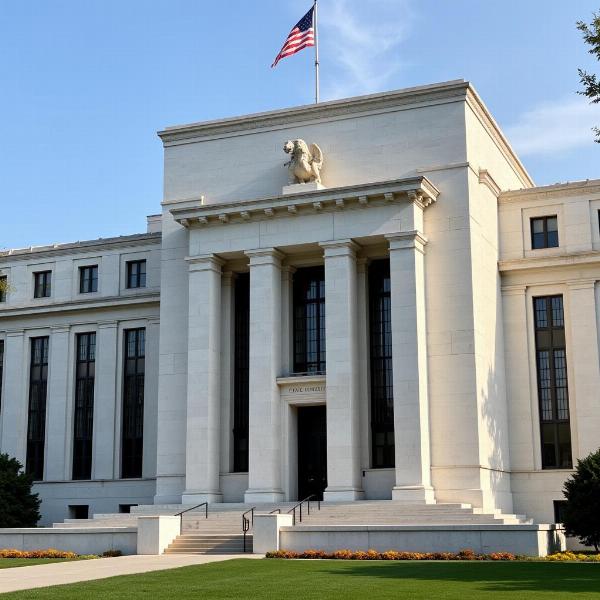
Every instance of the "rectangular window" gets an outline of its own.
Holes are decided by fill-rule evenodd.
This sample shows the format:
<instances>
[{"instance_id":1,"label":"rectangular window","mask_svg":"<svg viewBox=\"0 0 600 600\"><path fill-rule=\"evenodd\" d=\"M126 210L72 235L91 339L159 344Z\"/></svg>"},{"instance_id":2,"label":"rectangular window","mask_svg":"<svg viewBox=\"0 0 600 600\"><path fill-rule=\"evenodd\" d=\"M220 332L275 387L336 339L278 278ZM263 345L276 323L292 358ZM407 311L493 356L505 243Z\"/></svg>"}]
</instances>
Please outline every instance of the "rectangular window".
<instances>
[{"instance_id":1,"label":"rectangular window","mask_svg":"<svg viewBox=\"0 0 600 600\"><path fill-rule=\"evenodd\" d=\"M95 265L81 267L79 268L80 294L97 292L98 288L98 266Z\"/></svg>"},{"instance_id":2,"label":"rectangular window","mask_svg":"<svg viewBox=\"0 0 600 600\"><path fill-rule=\"evenodd\" d=\"M0 410L1 412L2 402L3 379L4 363L4 340L0 340Z\"/></svg>"},{"instance_id":3,"label":"rectangular window","mask_svg":"<svg viewBox=\"0 0 600 600\"><path fill-rule=\"evenodd\" d=\"M144 396L145 356L145 328L128 330L124 332L125 339L124 348L124 377L122 438L121 455L121 478L137 478L142 477L143 440Z\"/></svg>"},{"instance_id":4,"label":"rectangular window","mask_svg":"<svg viewBox=\"0 0 600 600\"><path fill-rule=\"evenodd\" d=\"M49 338L45 337L31 338L31 353L29 387L29 397L26 466L26 472L32 475L35 480L43 480L44 462L45 431L48 365Z\"/></svg>"},{"instance_id":5,"label":"rectangular window","mask_svg":"<svg viewBox=\"0 0 600 600\"><path fill-rule=\"evenodd\" d=\"M542 451L542 465L544 469L572 467L571 440L564 321L563 299L562 295L534 298L534 307L537 375Z\"/></svg>"},{"instance_id":6,"label":"rectangular window","mask_svg":"<svg viewBox=\"0 0 600 600\"><path fill-rule=\"evenodd\" d=\"M74 426L73 451L73 460L72 479L77 480L91 480L94 395L96 338L96 333L79 333L76 338L76 345L77 351L75 368L76 372L75 389Z\"/></svg>"},{"instance_id":7,"label":"rectangular window","mask_svg":"<svg viewBox=\"0 0 600 600\"><path fill-rule=\"evenodd\" d=\"M39 298L50 297L51 293L51 281L52 271L34 272L34 297Z\"/></svg>"},{"instance_id":8,"label":"rectangular window","mask_svg":"<svg viewBox=\"0 0 600 600\"><path fill-rule=\"evenodd\" d=\"M554 522L558 524L564 522L564 513L566 506L567 502L564 500L553 500L554 514Z\"/></svg>"},{"instance_id":9,"label":"rectangular window","mask_svg":"<svg viewBox=\"0 0 600 600\"><path fill-rule=\"evenodd\" d=\"M131 289L136 288L141 288L146 287L146 260L127 261L127 288Z\"/></svg>"},{"instance_id":10,"label":"rectangular window","mask_svg":"<svg viewBox=\"0 0 600 600\"><path fill-rule=\"evenodd\" d=\"M249 335L250 309L249 286L249 274L245 273L238 276L235 281L234 294L234 401L233 428L233 468L234 472L248 472L248 444L249 428L248 424L249 406Z\"/></svg>"},{"instance_id":11,"label":"rectangular window","mask_svg":"<svg viewBox=\"0 0 600 600\"><path fill-rule=\"evenodd\" d=\"M559 245L558 232L557 215L552 216L531 218L531 243L532 249L538 249L558 247Z\"/></svg>"},{"instance_id":12,"label":"rectangular window","mask_svg":"<svg viewBox=\"0 0 600 600\"><path fill-rule=\"evenodd\" d=\"M0 276L0 303L6 302L6 298L8 282L7 276Z\"/></svg>"},{"instance_id":13,"label":"rectangular window","mask_svg":"<svg viewBox=\"0 0 600 600\"><path fill-rule=\"evenodd\" d=\"M370 366L371 410L372 468L395 467L394 417L393 408L392 340L391 323L391 289L389 260L378 260L370 264L368 273L369 285Z\"/></svg>"},{"instance_id":14,"label":"rectangular window","mask_svg":"<svg viewBox=\"0 0 600 600\"><path fill-rule=\"evenodd\" d=\"M325 318L325 277L324 266L298 269L294 276L293 286L294 342L294 373L324 373L326 369Z\"/></svg>"}]
</instances>

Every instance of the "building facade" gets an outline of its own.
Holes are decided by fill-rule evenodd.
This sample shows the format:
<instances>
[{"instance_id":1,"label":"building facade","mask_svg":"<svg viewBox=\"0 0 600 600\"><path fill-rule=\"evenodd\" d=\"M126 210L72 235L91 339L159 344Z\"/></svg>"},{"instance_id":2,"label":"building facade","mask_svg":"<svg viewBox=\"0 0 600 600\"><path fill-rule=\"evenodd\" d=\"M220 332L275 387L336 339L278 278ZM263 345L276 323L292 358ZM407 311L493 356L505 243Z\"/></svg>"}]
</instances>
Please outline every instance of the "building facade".
<instances>
[{"instance_id":1,"label":"building facade","mask_svg":"<svg viewBox=\"0 0 600 600\"><path fill-rule=\"evenodd\" d=\"M545 187L535 185L471 85L458 81L236 118L169 128L159 132L165 151L163 214L150 218L148 234L0 253L0 275L11 284L0 305L0 354L2 361L1 450L17 457L36 478L45 522L91 513L125 511L132 504L197 504L201 502L275 503L318 494L328 500L393 499L403 503L460 502L553 522L562 497L562 485L577 459L600 447L600 363L598 345L600 258L600 180ZM322 183L289 184L282 145L298 138L319 145L323 153Z\"/></svg>"}]
</instances>

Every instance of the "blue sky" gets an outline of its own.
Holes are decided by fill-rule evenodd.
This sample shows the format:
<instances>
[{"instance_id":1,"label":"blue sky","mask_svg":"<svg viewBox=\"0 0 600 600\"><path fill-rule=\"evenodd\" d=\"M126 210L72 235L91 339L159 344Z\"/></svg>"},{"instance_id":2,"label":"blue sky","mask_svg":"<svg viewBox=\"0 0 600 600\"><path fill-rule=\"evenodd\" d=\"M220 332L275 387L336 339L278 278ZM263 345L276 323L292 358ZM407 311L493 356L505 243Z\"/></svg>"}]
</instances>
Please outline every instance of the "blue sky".
<instances>
[{"instance_id":1,"label":"blue sky","mask_svg":"<svg viewBox=\"0 0 600 600\"><path fill-rule=\"evenodd\" d=\"M312 54L310 49L282 61L273 71L269 67L289 30L310 6L310 0L278 0L203 2L191 0L0 0L0 105L2 140L0 147L0 249L140 232L145 230L145 215L159 211L162 189L162 147L154 132L164 126L284 107L313 101ZM600 177L600 145L592 143L591 126L600 123L600 105L591 106L574 93L578 88L577 66L598 71L574 26L577 19L589 20L593 11L600 11L600 0L504 0L495 3L476 0L320 0L321 75L323 100L460 78L471 80L508 136L538 184Z\"/></svg>"}]
</instances>

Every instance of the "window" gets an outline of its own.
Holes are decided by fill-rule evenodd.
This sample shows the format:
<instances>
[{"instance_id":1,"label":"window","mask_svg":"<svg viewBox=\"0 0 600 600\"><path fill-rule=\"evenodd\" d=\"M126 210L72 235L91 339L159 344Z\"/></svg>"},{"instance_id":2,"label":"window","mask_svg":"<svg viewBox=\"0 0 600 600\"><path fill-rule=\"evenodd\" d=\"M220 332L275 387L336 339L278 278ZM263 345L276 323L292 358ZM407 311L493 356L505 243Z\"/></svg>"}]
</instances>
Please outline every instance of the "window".
<instances>
[{"instance_id":1,"label":"window","mask_svg":"<svg viewBox=\"0 0 600 600\"><path fill-rule=\"evenodd\" d=\"M554 514L554 522L558 524L564 522L564 510L565 512L567 502L564 500L553 500Z\"/></svg>"},{"instance_id":2,"label":"window","mask_svg":"<svg viewBox=\"0 0 600 600\"><path fill-rule=\"evenodd\" d=\"M558 232L557 215L552 216L531 218L531 243L532 249L554 248L559 246Z\"/></svg>"},{"instance_id":3,"label":"window","mask_svg":"<svg viewBox=\"0 0 600 600\"><path fill-rule=\"evenodd\" d=\"M324 266L299 269L294 276L293 292L294 302L293 312L294 316L294 373L324 373L326 368L325 323L325 279Z\"/></svg>"},{"instance_id":4,"label":"window","mask_svg":"<svg viewBox=\"0 0 600 600\"><path fill-rule=\"evenodd\" d=\"M80 290L80 294L87 293L97 292L98 288L98 265L94 265L90 266L79 267Z\"/></svg>"},{"instance_id":5,"label":"window","mask_svg":"<svg viewBox=\"0 0 600 600\"><path fill-rule=\"evenodd\" d=\"M68 505L69 513L69 518L74 519L89 519L89 505Z\"/></svg>"},{"instance_id":6,"label":"window","mask_svg":"<svg viewBox=\"0 0 600 600\"><path fill-rule=\"evenodd\" d=\"M6 302L6 296L7 292L8 282L7 276L0 276L0 303Z\"/></svg>"},{"instance_id":7,"label":"window","mask_svg":"<svg viewBox=\"0 0 600 600\"><path fill-rule=\"evenodd\" d=\"M76 338L77 352L75 368L76 372L75 393L74 426L72 479L77 480L84 480L91 479L92 457L93 418L94 398L95 366L96 333L79 333Z\"/></svg>"},{"instance_id":8,"label":"window","mask_svg":"<svg viewBox=\"0 0 600 600\"><path fill-rule=\"evenodd\" d=\"M127 288L131 289L134 288L141 288L146 287L146 260L127 261Z\"/></svg>"},{"instance_id":9,"label":"window","mask_svg":"<svg viewBox=\"0 0 600 600\"><path fill-rule=\"evenodd\" d=\"M28 419L27 438L26 472L32 475L35 480L43 480L45 433L47 386L49 337L45 337L31 338L31 348Z\"/></svg>"},{"instance_id":10,"label":"window","mask_svg":"<svg viewBox=\"0 0 600 600\"><path fill-rule=\"evenodd\" d=\"M369 284L370 365L371 411L372 461L373 468L395 467L394 417L393 408L392 345L391 322L391 297L389 260L378 260L370 264L368 274Z\"/></svg>"},{"instance_id":11,"label":"window","mask_svg":"<svg viewBox=\"0 0 600 600\"><path fill-rule=\"evenodd\" d=\"M34 297L39 298L50 297L51 293L51 279L52 271L34 272Z\"/></svg>"},{"instance_id":12,"label":"window","mask_svg":"<svg viewBox=\"0 0 600 600\"><path fill-rule=\"evenodd\" d=\"M559 295L534 298L536 357L542 452L542 468L572 468L570 421L564 322L563 298Z\"/></svg>"},{"instance_id":13,"label":"window","mask_svg":"<svg viewBox=\"0 0 600 600\"><path fill-rule=\"evenodd\" d=\"M124 514L130 514L131 512L131 508L134 507L139 506L136 504L119 504L119 513Z\"/></svg>"},{"instance_id":14,"label":"window","mask_svg":"<svg viewBox=\"0 0 600 600\"><path fill-rule=\"evenodd\" d=\"M248 443L249 429L248 425L249 403L249 323L250 319L249 284L249 273L239 275L235 281L234 295L234 395L233 432L233 472L248 472Z\"/></svg>"},{"instance_id":15,"label":"window","mask_svg":"<svg viewBox=\"0 0 600 600\"><path fill-rule=\"evenodd\" d=\"M2 393L3 376L4 364L4 340L0 340L0 409L1 411Z\"/></svg>"},{"instance_id":16,"label":"window","mask_svg":"<svg viewBox=\"0 0 600 600\"><path fill-rule=\"evenodd\" d=\"M124 378L122 439L121 458L121 478L137 478L142 476L143 440L144 394L145 358L145 329L130 329L124 332L125 340L124 357Z\"/></svg>"}]
</instances>

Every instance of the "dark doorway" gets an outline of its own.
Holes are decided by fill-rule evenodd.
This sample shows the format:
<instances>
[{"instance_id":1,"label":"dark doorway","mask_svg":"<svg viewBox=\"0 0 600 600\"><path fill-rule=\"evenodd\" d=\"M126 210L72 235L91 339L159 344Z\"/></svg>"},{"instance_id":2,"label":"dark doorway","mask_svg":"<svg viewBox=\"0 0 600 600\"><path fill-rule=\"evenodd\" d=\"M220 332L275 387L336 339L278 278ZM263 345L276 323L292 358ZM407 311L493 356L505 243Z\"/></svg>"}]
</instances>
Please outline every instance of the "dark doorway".
<instances>
[{"instance_id":1,"label":"dark doorway","mask_svg":"<svg viewBox=\"0 0 600 600\"><path fill-rule=\"evenodd\" d=\"M313 494L322 500L324 491L327 485L326 430L326 406L312 406L298 408L298 499L301 500Z\"/></svg>"}]
</instances>

